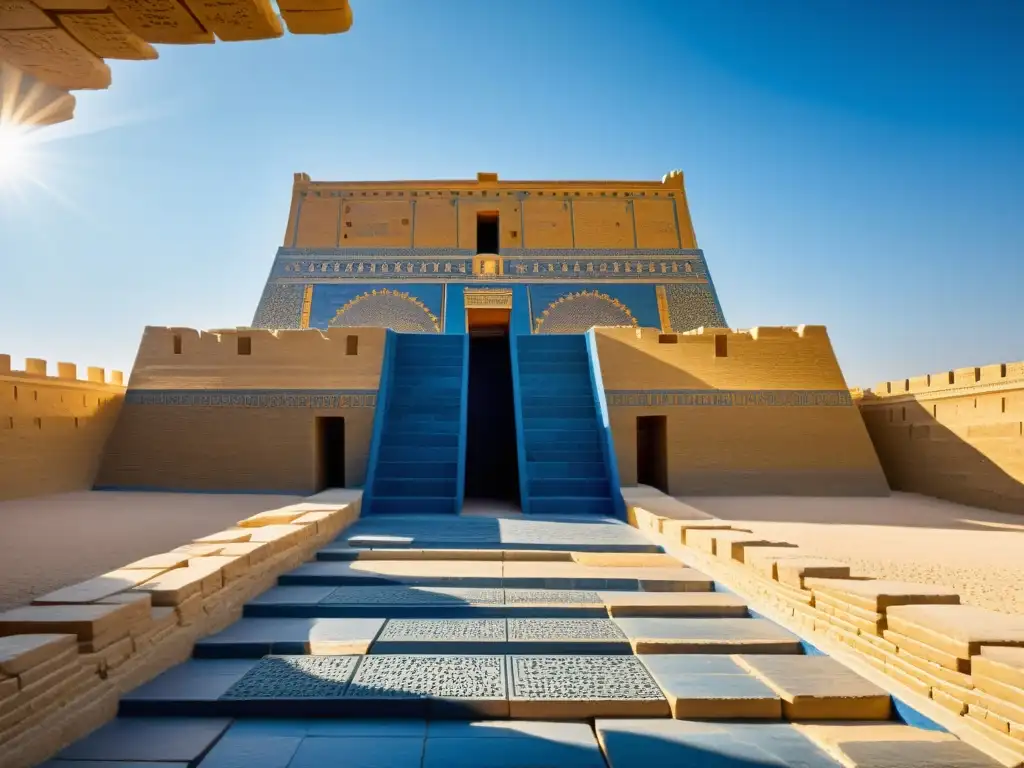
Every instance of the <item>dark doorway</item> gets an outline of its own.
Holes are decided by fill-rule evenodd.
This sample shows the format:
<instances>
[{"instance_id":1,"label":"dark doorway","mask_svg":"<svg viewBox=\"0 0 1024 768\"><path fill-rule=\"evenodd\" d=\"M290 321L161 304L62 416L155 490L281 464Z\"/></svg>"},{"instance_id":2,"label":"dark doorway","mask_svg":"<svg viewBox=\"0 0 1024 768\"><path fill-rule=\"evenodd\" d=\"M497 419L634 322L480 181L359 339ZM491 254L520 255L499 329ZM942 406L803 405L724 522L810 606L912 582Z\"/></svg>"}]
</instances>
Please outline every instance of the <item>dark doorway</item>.
<instances>
[{"instance_id":1,"label":"dark doorway","mask_svg":"<svg viewBox=\"0 0 1024 768\"><path fill-rule=\"evenodd\" d=\"M465 486L465 497L519 503L518 457L515 424L512 376L508 330L507 326L488 326L475 330L470 328L468 414Z\"/></svg>"},{"instance_id":2,"label":"dark doorway","mask_svg":"<svg viewBox=\"0 0 1024 768\"><path fill-rule=\"evenodd\" d=\"M499 254L499 216L497 212L479 212L477 216L477 246L476 253L481 254Z\"/></svg>"},{"instance_id":3,"label":"dark doorway","mask_svg":"<svg viewBox=\"0 0 1024 768\"><path fill-rule=\"evenodd\" d=\"M668 490L667 453L667 418L663 416L642 416L637 418L637 483L653 487L667 494Z\"/></svg>"},{"instance_id":4,"label":"dark doorway","mask_svg":"<svg viewBox=\"0 0 1024 768\"><path fill-rule=\"evenodd\" d=\"M340 488L345 487L345 430L344 417L324 417L317 419L317 423L319 446L318 454L320 463L319 468L320 488Z\"/></svg>"}]
</instances>

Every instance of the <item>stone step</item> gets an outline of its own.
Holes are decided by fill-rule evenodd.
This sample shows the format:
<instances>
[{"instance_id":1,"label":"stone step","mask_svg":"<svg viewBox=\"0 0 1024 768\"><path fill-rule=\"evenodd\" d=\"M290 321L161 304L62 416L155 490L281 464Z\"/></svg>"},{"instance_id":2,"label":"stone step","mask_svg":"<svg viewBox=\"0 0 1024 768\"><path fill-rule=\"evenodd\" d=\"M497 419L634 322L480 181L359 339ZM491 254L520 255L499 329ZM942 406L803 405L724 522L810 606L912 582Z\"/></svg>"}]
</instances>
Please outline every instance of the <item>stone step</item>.
<instances>
[{"instance_id":1,"label":"stone step","mask_svg":"<svg viewBox=\"0 0 1024 768\"><path fill-rule=\"evenodd\" d=\"M799 638L770 621L756 618L716 618L712 619L639 617L614 619L629 640L636 654L683 653L725 654L733 653L764 654L802 654L803 647Z\"/></svg>"},{"instance_id":2,"label":"stone step","mask_svg":"<svg viewBox=\"0 0 1024 768\"><path fill-rule=\"evenodd\" d=\"M277 718L326 717L473 719L483 717L542 719L581 719L593 717L664 716L669 713L668 702L644 665L635 656L625 655L410 655L269 656L259 660L194 660L183 663L121 698L120 711L123 716L267 717Z\"/></svg>"}]
</instances>

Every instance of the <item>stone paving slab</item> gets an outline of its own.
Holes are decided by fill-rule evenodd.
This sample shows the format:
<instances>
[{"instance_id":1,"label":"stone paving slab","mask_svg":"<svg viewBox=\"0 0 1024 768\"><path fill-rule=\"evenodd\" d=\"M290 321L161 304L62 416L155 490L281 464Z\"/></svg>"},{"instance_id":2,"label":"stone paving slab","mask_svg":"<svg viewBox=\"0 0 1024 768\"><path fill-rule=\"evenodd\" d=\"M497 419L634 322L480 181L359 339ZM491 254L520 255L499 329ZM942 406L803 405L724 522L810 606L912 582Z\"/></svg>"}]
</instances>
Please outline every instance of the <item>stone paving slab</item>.
<instances>
[{"instance_id":1,"label":"stone paving slab","mask_svg":"<svg viewBox=\"0 0 1024 768\"><path fill-rule=\"evenodd\" d=\"M739 665L733 657L726 655L702 655L668 654L664 655L645 655L640 658L668 699L674 717L678 719L696 718L705 719L782 719L782 701L778 694Z\"/></svg>"},{"instance_id":2,"label":"stone paving slab","mask_svg":"<svg viewBox=\"0 0 1024 768\"><path fill-rule=\"evenodd\" d=\"M797 654L802 652L800 641L796 636L768 620L751 618L741 619L720 618L708 619L639 617L614 619L630 641L635 653L710 653L715 654L742 653Z\"/></svg>"},{"instance_id":3,"label":"stone paving slab","mask_svg":"<svg viewBox=\"0 0 1024 768\"><path fill-rule=\"evenodd\" d=\"M651 768L655 766L699 766L703 768L751 768L758 766L813 768L836 768L838 763L789 724L752 723L708 723L680 720L658 719L598 719L595 724L596 733L608 761L609 768Z\"/></svg>"},{"instance_id":4,"label":"stone paving slab","mask_svg":"<svg viewBox=\"0 0 1024 768\"><path fill-rule=\"evenodd\" d=\"M224 710L219 700L229 689L260 662L255 660L228 659L224 660L190 660L171 668L151 681L123 695L120 704L120 714L128 716L161 716L184 715L200 717L218 717Z\"/></svg>"},{"instance_id":5,"label":"stone paving slab","mask_svg":"<svg viewBox=\"0 0 1024 768\"><path fill-rule=\"evenodd\" d=\"M905 605L889 609L886 613L889 629L962 659L967 659L979 653L982 646L1011 646L1024 647L1024 616L1007 614L967 605Z\"/></svg>"},{"instance_id":6,"label":"stone paving slab","mask_svg":"<svg viewBox=\"0 0 1024 768\"><path fill-rule=\"evenodd\" d=\"M612 618L625 617L657 616L666 617L715 617L744 618L748 616L747 605L743 600L731 594L718 592L649 592L604 591L597 593Z\"/></svg>"},{"instance_id":7,"label":"stone paving slab","mask_svg":"<svg viewBox=\"0 0 1024 768\"><path fill-rule=\"evenodd\" d=\"M707 592L712 590L713 582L709 577L693 569L676 567L607 567L582 565L577 563L553 562L534 563L528 562L506 562L503 567L505 587L574 589L583 590L610 590L693 591Z\"/></svg>"},{"instance_id":8,"label":"stone paving slab","mask_svg":"<svg viewBox=\"0 0 1024 768\"><path fill-rule=\"evenodd\" d=\"M848 722L829 724L803 724L794 726L804 735L843 764L855 768L993 768L1001 764L947 732L921 729L898 723L865 723Z\"/></svg>"},{"instance_id":9,"label":"stone paving slab","mask_svg":"<svg viewBox=\"0 0 1024 768\"><path fill-rule=\"evenodd\" d=\"M196 658L257 658L270 654L311 654L316 655L365 654L384 625L386 619L360 618L243 618L221 632L198 641L193 652Z\"/></svg>"},{"instance_id":10,"label":"stone paving slab","mask_svg":"<svg viewBox=\"0 0 1024 768\"><path fill-rule=\"evenodd\" d=\"M423 752L423 740L406 737L390 737L385 740L362 738L317 737L304 739L287 768L324 768L331 766L350 768L382 768L386 766L417 768L421 763Z\"/></svg>"},{"instance_id":11,"label":"stone paving slab","mask_svg":"<svg viewBox=\"0 0 1024 768\"><path fill-rule=\"evenodd\" d=\"M804 587L816 593L820 592L869 611L882 612L891 607L918 604L958 604L960 601L958 592L943 586L886 580L865 579L804 578Z\"/></svg>"},{"instance_id":12,"label":"stone paving slab","mask_svg":"<svg viewBox=\"0 0 1024 768\"><path fill-rule=\"evenodd\" d=\"M738 657L738 662L778 693L782 698L783 715L789 720L887 720L891 713L891 699L888 693L828 656L780 655L743 655Z\"/></svg>"},{"instance_id":13,"label":"stone paving slab","mask_svg":"<svg viewBox=\"0 0 1024 768\"><path fill-rule=\"evenodd\" d=\"M269 707L285 701L289 707L297 700L305 704L312 702L337 700L342 698L362 656L269 656L261 659L242 677L230 686L220 697L221 702L230 702L235 705L231 709L232 713L272 714Z\"/></svg>"},{"instance_id":14,"label":"stone paving slab","mask_svg":"<svg viewBox=\"0 0 1024 768\"><path fill-rule=\"evenodd\" d=\"M457 517L437 515L389 515L360 519L343 534L339 541L372 546L404 546L422 548L458 548L622 552L661 552L661 547L651 542L639 531L621 521L608 518L589 518L546 516L507 518Z\"/></svg>"},{"instance_id":15,"label":"stone paving slab","mask_svg":"<svg viewBox=\"0 0 1024 768\"><path fill-rule=\"evenodd\" d=\"M503 654L507 652L506 619L390 619L371 649L376 654Z\"/></svg>"},{"instance_id":16,"label":"stone paving slab","mask_svg":"<svg viewBox=\"0 0 1024 768\"><path fill-rule=\"evenodd\" d=\"M279 578L279 585L323 585L348 586L401 584L470 587L502 587L502 563L494 561L459 561L347 561L343 562L317 561L304 564Z\"/></svg>"},{"instance_id":17,"label":"stone paving slab","mask_svg":"<svg viewBox=\"0 0 1024 768\"><path fill-rule=\"evenodd\" d=\"M669 712L668 702L646 668L636 657L612 655L558 656L521 656L507 656L511 716L515 718L576 719L595 717L666 716Z\"/></svg>"},{"instance_id":18,"label":"stone paving slab","mask_svg":"<svg viewBox=\"0 0 1024 768\"><path fill-rule=\"evenodd\" d=\"M117 718L60 752L56 759L73 761L193 763L218 740L231 723L225 718L169 717L165 718Z\"/></svg>"},{"instance_id":19,"label":"stone paving slab","mask_svg":"<svg viewBox=\"0 0 1024 768\"><path fill-rule=\"evenodd\" d=\"M607 768L591 726L585 723L529 721L488 721L467 723L433 722L429 725L422 768L536 768L541 765L562 768Z\"/></svg>"},{"instance_id":20,"label":"stone paving slab","mask_svg":"<svg viewBox=\"0 0 1024 768\"><path fill-rule=\"evenodd\" d=\"M508 620L508 653L515 654L630 654L631 648L628 639L611 619L591 619L513 618Z\"/></svg>"}]
</instances>

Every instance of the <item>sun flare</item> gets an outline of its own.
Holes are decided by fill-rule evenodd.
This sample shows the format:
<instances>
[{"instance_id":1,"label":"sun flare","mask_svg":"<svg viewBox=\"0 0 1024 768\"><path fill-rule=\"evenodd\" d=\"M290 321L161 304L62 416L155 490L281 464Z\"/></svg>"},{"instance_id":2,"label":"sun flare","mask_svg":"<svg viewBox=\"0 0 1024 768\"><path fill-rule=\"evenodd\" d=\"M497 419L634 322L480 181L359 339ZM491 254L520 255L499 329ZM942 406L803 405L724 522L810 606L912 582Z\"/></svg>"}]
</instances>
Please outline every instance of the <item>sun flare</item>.
<instances>
[{"instance_id":1,"label":"sun flare","mask_svg":"<svg viewBox=\"0 0 1024 768\"><path fill-rule=\"evenodd\" d=\"M31 151L31 141L30 132L22 128L11 126L0 125L0 183L17 179L28 173L30 169Z\"/></svg>"}]
</instances>

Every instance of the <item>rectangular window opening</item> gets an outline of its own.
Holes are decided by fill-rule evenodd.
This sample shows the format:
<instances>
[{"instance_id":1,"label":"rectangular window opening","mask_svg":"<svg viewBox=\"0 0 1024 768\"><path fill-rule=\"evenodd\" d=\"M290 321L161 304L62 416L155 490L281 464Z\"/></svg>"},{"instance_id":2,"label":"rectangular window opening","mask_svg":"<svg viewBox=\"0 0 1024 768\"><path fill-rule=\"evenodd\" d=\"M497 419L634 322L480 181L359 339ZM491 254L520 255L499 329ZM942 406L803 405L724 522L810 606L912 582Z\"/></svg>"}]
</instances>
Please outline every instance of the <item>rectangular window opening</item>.
<instances>
[{"instance_id":1,"label":"rectangular window opening","mask_svg":"<svg viewBox=\"0 0 1024 768\"><path fill-rule=\"evenodd\" d=\"M658 341L661 344L678 344L678 334L659 334Z\"/></svg>"},{"instance_id":2,"label":"rectangular window opening","mask_svg":"<svg viewBox=\"0 0 1024 768\"><path fill-rule=\"evenodd\" d=\"M667 435L667 416L637 416L636 436L637 440L636 466L638 483L656 488L664 493L668 494Z\"/></svg>"},{"instance_id":3,"label":"rectangular window opening","mask_svg":"<svg viewBox=\"0 0 1024 768\"><path fill-rule=\"evenodd\" d=\"M346 355L353 356L358 354L358 342L359 340L357 335L348 335L346 338Z\"/></svg>"},{"instance_id":4,"label":"rectangular window opening","mask_svg":"<svg viewBox=\"0 0 1024 768\"><path fill-rule=\"evenodd\" d=\"M182 336L176 333L173 337L173 354L178 355L182 354Z\"/></svg>"},{"instance_id":5,"label":"rectangular window opening","mask_svg":"<svg viewBox=\"0 0 1024 768\"><path fill-rule=\"evenodd\" d=\"M477 212L477 254L499 254L499 215L497 211Z\"/></svg>"},{"instance_id":6,"label":"rectangular window opening","mask_svg":"<svg viewBox=\"0 0 1024 768\"><path fill-rule=\"evenodd\" d=\"M42 426L42 421L40 417L37 417L33 419L35 427L41 430Z\"/></svg>"},{"instance_id":7,"label":"rectangular window opening","mask_svg":"<svg viewBox=\"0 0 1024 768\"><path fill-rule=\"evenodd\" d=\"M251 355L252 351L252 341L251 337L240 336L237 340L237 351L238 355Z\"/></svg>"},{"instance_id":8,"label":"rectangular window opening","mask_svg":"<svg viewBox=\"0 0 1024 768\"><path fill-rule=\"evenodd\" d=\"M723 358L728 356L728 337L724 335L715 335L715 358Z\"/></svg>"}]
</instances>

